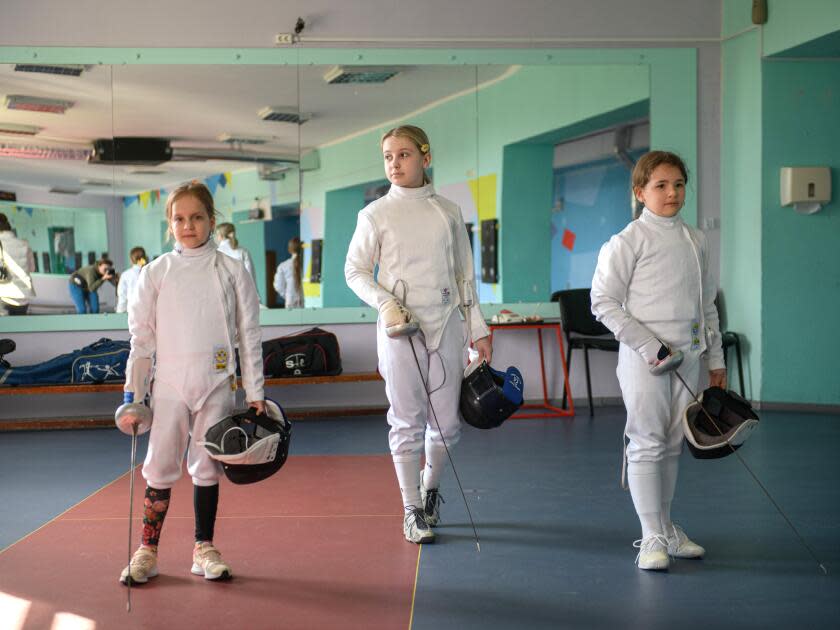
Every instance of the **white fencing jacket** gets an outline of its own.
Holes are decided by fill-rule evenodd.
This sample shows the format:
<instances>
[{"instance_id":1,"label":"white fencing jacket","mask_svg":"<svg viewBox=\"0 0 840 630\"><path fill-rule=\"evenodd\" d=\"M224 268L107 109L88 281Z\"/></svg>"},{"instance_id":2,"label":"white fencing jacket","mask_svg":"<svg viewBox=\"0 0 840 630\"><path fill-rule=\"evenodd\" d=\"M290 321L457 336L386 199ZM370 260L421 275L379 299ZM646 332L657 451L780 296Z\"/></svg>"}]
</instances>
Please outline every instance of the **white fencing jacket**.
<instances>
[{"instance_id":1,"label":"white fencing jacket","mask_svg":"<svg viewBox=\"0 0 840 630\"><path fill-rule=\"evenodd\" d=\"M285 304L285 308L300 308L304 307L304 301L303 297L295 284L294 271L294 263L298 254L293 254L290 258L284 261L277 266L273 282L273 286L277 293L284 297Z\"/></svg>"},{"instance_id":2,"label":"white fencing jacket","mask_svg":"<svg viewBox=\"0 0 840 630\"><path fill-rule=\"evenodd\" d=\"M435 194L432 184L417 188L408 188L392 185L388 193L359 212L356 229L350 244L345 263L345 275L348 286L365 302L375 308L394 297L401 301L415 317L424 333L428 349L433 350L438 347L444 326L452 312L464 303L465 297L475 306L468 308L473 341L488 335L489 331L479 308L475 286L472 254L459 206ZM462 297L463 281L468 281L467 290L471 295ZM374 280L374 269L378 265L378 275Z\"/></svg>"},{"instance_id":3,"label":"white fencing jacket","mask_svg":"<svg viewBox=\"0 0 840 630\"><path fill-rule=\"evenodd\" d=\"M186 250L177 245L175 250L161 256L143 268L138 281L136 296L129 304L128 323L131 336L131 350L126 371L127 382L131 382L134 360L155 357L155 377L174 387L194 404L194 410L200 407L209 395L221 382L235 377L234 342L238 339L242 380L248 401L264 400L259 303L254 284L241 263L219 252L212 239L200 247Z\"/></svg>"},{"instance_id":4,"label":"white fencing jacket","mask_svg":"<svg viewBox=\"0 0 840 630\"><path fill-rule=\"evenodd\" d=\"M134 264L120 275L119 281L117 287L117 303L115 311L118 313L127 312L128 308L128 302L134 295L140 272L142 268L140 265Z\"/></svg>"},{"instance_id":5,"label":"white fencing jacket","mask_svg":"<svg viewBox=\"0 0 840 630\"><path fill-rule=\"evenodd\" d=\"M0 231L0 245L2 245L3 261L11 274L11 282L0 283L0 299L16 306L25 306L35 294L30 274L34 271L35 267L34 255L27 241L16 237L11 230Z\"/></svg>"},{"instance_id":6,"label":"white fencing jacket","mask_svg":"<svg viewBox=\"0 0 840 630\"><path fill-rule=\"evenodd\" d=\"M658 216L645 207L639 219L633 221L601 248L591 290L592 312L619 340L640 353L648 363L653 361L662 341L676 349L692 348L707 353L709 370L722 369L724 365L718 314L714 304L717 288L709 270L707 240L702 232L685 224L679 216L668 218ZM699 324L696 336L692 332L693 323Z\"/></svg>"}]
</instances>

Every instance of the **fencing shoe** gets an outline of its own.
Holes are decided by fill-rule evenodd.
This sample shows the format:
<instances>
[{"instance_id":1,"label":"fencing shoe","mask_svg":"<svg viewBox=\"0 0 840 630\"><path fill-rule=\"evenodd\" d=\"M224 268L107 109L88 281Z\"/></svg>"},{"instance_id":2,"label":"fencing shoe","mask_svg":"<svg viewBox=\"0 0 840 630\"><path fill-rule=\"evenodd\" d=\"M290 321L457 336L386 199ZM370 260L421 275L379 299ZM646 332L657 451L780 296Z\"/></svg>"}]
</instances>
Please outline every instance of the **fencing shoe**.
<instances>
[{"instance_id":1,"label":"fencing shoe","mask_svg":"<svg viewBox=\"0 0 840 630\"><path fill-rule=\"evenodd\" d=\"M668 545L668 540L661 534L653 534L632 543L634 547L639 549L636 559L636 563L640 569L649 570L667 570L669 566Z\"/></svg>"},{"instance_id":2,"label":"fencing shoe","mask_svg":"<svg viewBox=\"0 0 840 630\"><path fill-rule=\"evenodd\" d=\"M427 522L423 509L412 507L408 507L406 511L404 519L404 534L407 541L418 544L433 543L436 536Z\"/></svg>"},{"instance_id":3,"label":"fencing shoe","mask_svg":"<svg viewBox=\"0 0 840 630\"><path fill-rule=\"evenodd\" d=\"M702 558L705 553L705 549L688 538L682 528L673 523L670 529L666 534L667 538L668 555L677 558Z\"/></svg>"},{"instance_id":4,"label":"fencing shoe","mask_svg":"<svg viewBox=\"0 0 840 630\"><path fill-rule=\"evenodd\" d=\"M410 336L416 333L419 329L419 323L413 319L411 314L405 306L395 299L390 299L380 305L379 312L382 319L386 334L390 337L395 337Z\"/></svg>"},{"instance_id":5,"label":"fencing shoe","mask_svg":"<svg viewBox=\"0 0 840 630\"><path fill-rule=\"evenodd\" d=\"M128 566L122 571L119 581L125 585L129 584L133 585L146 583L150 577L154 577L158 575L157 562L157 551L151 548L141 546L133 555Z\"/></svg>"},{"instance_id":6,"label":"fencing shoe","mask_svg":"<svg viewBox=\"0 0 840 630\"><path fill-rule=\"evenodd\" d=\"M426 523L431 527L435 527L438 523L440 519L439 509L440 503L445 503L445 501L439 492L439 488L427 489L423 483L423 474L421 471L421 481L420 485L421 495L421 501Z\"/></svg>"},{"instance_id":7,"label":"fencing shoe","mask_svg":"<svg viewBox=\"0 0 840 630\"><path fill-rule=\"evenodd\" d=\"M209 580L216 580L227 579L233 576L230 568L222 559L220 553L212 543L208 542L201 542L196 544L193 554L193 564L190 572L196 575L202 575Z\"/></svg>"}]
</instances>

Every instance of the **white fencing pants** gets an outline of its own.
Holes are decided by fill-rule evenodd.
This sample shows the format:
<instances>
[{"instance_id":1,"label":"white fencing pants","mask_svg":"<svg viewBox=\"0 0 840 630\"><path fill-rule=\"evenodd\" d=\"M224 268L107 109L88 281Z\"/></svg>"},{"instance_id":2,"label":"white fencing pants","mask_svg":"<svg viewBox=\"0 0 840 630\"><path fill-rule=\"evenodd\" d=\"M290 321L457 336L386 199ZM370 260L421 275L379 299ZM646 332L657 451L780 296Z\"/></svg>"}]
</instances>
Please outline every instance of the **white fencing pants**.
<instances>
[{"instance_id":1,"label":"white fencing pants","mask_svg":"<svg viewBox=\"0 0 840 630\"><path fill-rule=\"evenodd\" d=\"M673 372L657 376L650 374L648 365L641 355L624 344L620 344L617 374L627 412L625 434L629 441L626 452L628 462L658 462L667 457L678 456L681 452L683 439L682 418L685 408L694 400ZM699 352L684 350L685 358L678 370L689 386L696 390L699 379Z\"/></svg>"},{"instance_id":2,"label":"white fencing pants","mask_svg":"<svg viewBox=\"0 0 840 630\"><path fill-rule=\"evenodd\" d=\"M235 405L235 394L227 380L214 389L199 408L193 410L178 390L162 381L155 381L153 385L152 402L153 419L146 458L142 470L143 476L149 486L158 489L171 488L181 476L184 454L187 450L187 470L196 486L209 486L217 484L222 474L221 464L210 457L205 448L196 444L196 440L202 440L208 428L231 413ZM190 434L195 438L190 440Z\"/></svg>"},{"instance_id":3,"label":"white fencing pants","mask_svg":"<svg viewBox=\"0 0 840 630\"><path fill-rule=\"evenodd\" d=\"M441 445L441 430L447 445L451 447L459 440L461 431L459 407L460 390L466 363L463 326L456 309L445 325L438 350L429 352L422 331L411 338L419 365L419 373L408 337L388 338L380 321L377 325L377 345L379 370L385 380L387 397L391 405L386 418L390 426L389 444L392 455L419 454L423 449L425 440ZM432 416L424 383L427 383L440 429Z\"/></svg>"}]
</instances>

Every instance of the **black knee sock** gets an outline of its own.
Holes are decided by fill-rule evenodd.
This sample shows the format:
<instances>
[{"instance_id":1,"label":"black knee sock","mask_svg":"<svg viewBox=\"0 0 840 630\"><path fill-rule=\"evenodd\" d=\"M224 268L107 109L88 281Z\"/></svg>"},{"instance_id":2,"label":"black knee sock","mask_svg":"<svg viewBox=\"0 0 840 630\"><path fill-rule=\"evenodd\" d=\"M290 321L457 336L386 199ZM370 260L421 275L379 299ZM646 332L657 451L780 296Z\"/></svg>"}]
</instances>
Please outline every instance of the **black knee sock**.
<instances>
[{"instance_id":1,"label":"black knee sock","mask_svg":"<svg viewBox=\"0 0 840 630\"><path fill-rule=\"evenodd\" d=\"M209 486L200 486L194 485L195 536L196 542L203 541L212 541L213 539L219 494L219 484Z\"/></svg>"},{"instance_id":2,"label":"black knee sock","mask_svg":"<svg viewBox=\"0 0 840 630\"><path fill-rule=\"evenodd\" d=\"M170 489L157 489L147 486L145 492L142 540L142 544L148 546L158 546L160 534L165 517L168 510L171 491Z\"/></svg>"}]
</instances>

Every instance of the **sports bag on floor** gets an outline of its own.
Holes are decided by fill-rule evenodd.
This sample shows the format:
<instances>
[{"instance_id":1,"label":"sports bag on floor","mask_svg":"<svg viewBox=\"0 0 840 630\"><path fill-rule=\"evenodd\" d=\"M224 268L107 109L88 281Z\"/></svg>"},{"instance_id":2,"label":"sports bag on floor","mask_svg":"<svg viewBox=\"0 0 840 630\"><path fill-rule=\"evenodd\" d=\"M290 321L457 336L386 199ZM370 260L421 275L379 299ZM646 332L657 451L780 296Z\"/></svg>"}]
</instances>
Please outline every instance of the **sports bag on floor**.
<instances>
[{"instance_id":1,"label":"sports bag on floor","mask_svg":"<svg viewBox=\"0 0 840 630\"><path fill-rule=\"evenodd\" d=\"M86 383L123 382L125 378L125 370L130 348L129 341L113 341L103 337L98 341L82 348L35 365L7 368L0 368L0 385L66 384Z\"/></svg>"},{"instance_id":2,"label":"sports bag on floor","mask_svg":"<svg viewBox=\"0 0 840 630\"><path fill-rule=\"evenodd\" d=\"M340 374L342 370L339 346L335 334L316 327L298 333L265 341L262 345L264 374L268 377L288 377L330 375Z\"/></svg>"}]
</instances>

